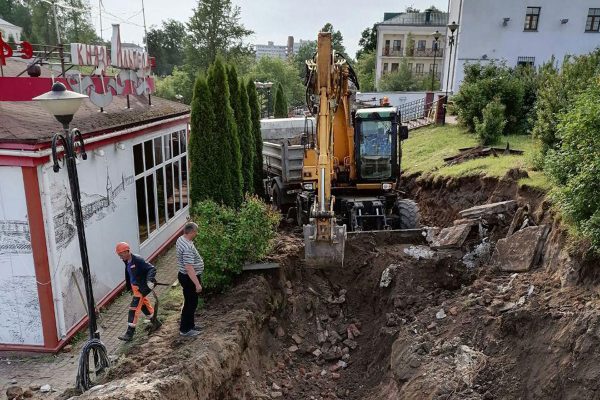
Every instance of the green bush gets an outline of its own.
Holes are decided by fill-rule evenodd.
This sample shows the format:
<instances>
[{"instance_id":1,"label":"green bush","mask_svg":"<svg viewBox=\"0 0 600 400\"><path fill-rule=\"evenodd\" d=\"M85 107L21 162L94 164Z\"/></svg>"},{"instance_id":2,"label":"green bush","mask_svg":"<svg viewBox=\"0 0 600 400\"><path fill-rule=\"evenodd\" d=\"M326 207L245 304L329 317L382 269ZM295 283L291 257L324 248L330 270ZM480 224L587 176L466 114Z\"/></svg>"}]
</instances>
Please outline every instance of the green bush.
<instances>
[{"instance_id":1,"label":"green bush","mask_svg":"<svg viewBox=\"0 0 600 400\"><path fill-rule=\"evenodd\" d=\"M534 126L532 135L540 141L542 153L545 154L548 150L559 146L561 138L558 131L558 116L564 111L571 107L574 100L581 92L592 85L596 84L595 80L600 72L600 48L591 53L579 56L565 57L560 70L548 66L541 74L541 83L535 107Z\"/></svg>"},{"instance_id":2,"label":"green bush","mask_svg":"<svg viewBox=\"0 0 600 400\"><path fill-rule=\"evenodd\" d=\"M271 242L275 235L275 229L279 219L279 215L258 198L247 196L239 210L219 205L211 200L199 202L192 208L192 217L199 227L199 233L195 239L195 243L204 260L205 268L203 279L204 286L210 291L222 291L231 284L234 277L240 274L244 263L258 261L267 254Z\"/></svg>"},{"instance_id":3,"label":"green bush","mask_svg":"<svg viewBox=\"0 0 600 400\"><path fill-rule=\"evenodd\" d=\"M278 83L275 90L274 103L274 118L288 118L288 109L287 100L285 96L284 90L281 84L282 83Z\"/></svg>"},{"instance_id":4,"label":"green bush","mask_svg":"<svg viewBox=\"0 0 600 400\"><path fill-rule=\"evenodd\" d=\"M513 70L502 64L489 63L485 65L477 64L469 64L465 66L465 77L458 93L452 98L459 122L468 128L470 132L475 132L475 122L483 120L483 110L496 96L505 107L505 116L506 122L503 134L525 133L527 117L524 107L525 101L525 84L520 78L519 74L515 74Z\"/></svg>"},{"instance_id":5,"label":"green bush","mask_svg":"<svg viewBox=\"0 0 600 400\"><path fill-rule=\"evenodd\" d=\"M591 239L592 243L596 250L600 252L600 117L600 85L595 84L590 88L575 98L574 103L570 109L558 116L557 134L561 137L562 145L557 149L550 149L547 154L545 170L556 183L555 195L567 217L574 222L579 231ZM595 78L600 79L600 74Z\"/></svg>"},{"instance_id":6,"label":"green bush","mask_svg":"<svg viewBox=\"0 0 600 400\"><path fill-rule=\"evenodd\" d=\"M499 140L506 124L505 113L505 107L497 97L494 100L487 104L482 113L483 114L482 121L475 117L475 131L478 137L480 144L485 145L496 144Z\"/></svg>"}]
</instances>

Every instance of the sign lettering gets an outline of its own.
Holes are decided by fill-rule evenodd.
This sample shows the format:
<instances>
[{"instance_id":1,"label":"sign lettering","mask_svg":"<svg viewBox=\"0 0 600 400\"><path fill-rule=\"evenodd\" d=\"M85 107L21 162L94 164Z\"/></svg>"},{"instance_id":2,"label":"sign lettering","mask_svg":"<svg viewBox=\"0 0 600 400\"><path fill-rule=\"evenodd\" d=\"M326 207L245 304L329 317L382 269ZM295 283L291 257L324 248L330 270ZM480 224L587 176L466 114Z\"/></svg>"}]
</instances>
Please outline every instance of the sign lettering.
<instances>
[{"instance_id":1,"label":"sign lettering","mask_svg":"<svg viewBox=\"0 0 600 400\"><path fill-rule=\"evenodd\" d=\"M2 33L0 31L0 65L6 65L6 58L9 58L13 56L13 50L8 43L4 42L2 37ZM32 58L33 54L33 49L30 43L24 41L17 45L20 47L16 50L20 53L20 57L24 59L28 59Z\"/></svg>"}]
</instances>

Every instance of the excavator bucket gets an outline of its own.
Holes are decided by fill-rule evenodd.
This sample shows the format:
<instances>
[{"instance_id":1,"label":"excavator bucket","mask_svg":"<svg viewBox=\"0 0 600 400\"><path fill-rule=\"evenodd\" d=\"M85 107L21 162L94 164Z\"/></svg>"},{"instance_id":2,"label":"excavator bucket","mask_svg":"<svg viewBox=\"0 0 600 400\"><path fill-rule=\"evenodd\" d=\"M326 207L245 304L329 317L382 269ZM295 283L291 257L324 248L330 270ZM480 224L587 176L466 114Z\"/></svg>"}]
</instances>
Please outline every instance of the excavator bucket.
<instances>
[{"instance_id":1,"label":"excavator bucket","mask_svg":"<svg viewBox=\"0 0 600 400\"><path fill-rule=\"evenodd\" d=\"M305 247L305 266L310 268L321 269L325 269L339 267L343 266L345 246L346 236L346 225L332 227L333 233L331 240L318 240L316 233L316 226L309 224L303 227Z\"/></svg>"}]
</instances>

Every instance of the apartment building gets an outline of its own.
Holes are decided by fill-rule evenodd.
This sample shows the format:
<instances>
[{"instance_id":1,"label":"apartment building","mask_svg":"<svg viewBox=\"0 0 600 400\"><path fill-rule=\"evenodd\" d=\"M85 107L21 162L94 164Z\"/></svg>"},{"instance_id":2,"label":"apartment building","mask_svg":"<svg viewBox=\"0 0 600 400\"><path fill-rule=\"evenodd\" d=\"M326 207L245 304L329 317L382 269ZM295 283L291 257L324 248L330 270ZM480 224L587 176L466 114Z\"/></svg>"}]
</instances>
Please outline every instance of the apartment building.
<instances>
[{"instance_id":1,"label":"apartment building","mask_svg":"<svg viewBox=\"0 0 600 400\"><path fill-rule=\"evenodd\" d=\"M445 68L448 72L443 78L443 88L448 87L451 92L457 91L464 77L464 67L466 63L479 62L485 63L491 61L504 62L509 66L524 64L539 66L555 57L557 65L560 65L565 55L575 55L588 53L600 45L600 0L501 0L450 0L449 21L455 21L459 26L455 34L455 43L451 57L446 57L444 61ZM444 49L449 56L449 45ZM445 32L449 38L450 32Z\"/></svg>"},{"instance_id":2,"label":"apartment building","mask_svg":"<svg viewBox=\"0 0 600 400\"><path fill-rule=\"evenodd\" d=\"M378 82L385 73L393 72L399 69L402 62L406 60L409 68L415 76L422 77L435 75L437 79L441 78L444 53L446 28L448 21L448 13L429 10L424 12L394 13L385 13L383 21L377 24L377 45L376 82ZM434 36L435 31L439 31L442 35L436 43Z\"/></svg>"},{"instance_id":3,"label":"apartment building","mask_svg":"<svg viewBox=\"0 0 600 400\"><path fill-rule=\"evenodd\" d=\"M299 42L295 42L293 36L288 36L287 45L275 45L273 41L269 41L267 45L261 44L255 44L255 54L257 60L265 56L277 58L286 59L290 56L297 54L301 46L310 41L304 40L300 40Z\"/></svg>"}]
</instances>

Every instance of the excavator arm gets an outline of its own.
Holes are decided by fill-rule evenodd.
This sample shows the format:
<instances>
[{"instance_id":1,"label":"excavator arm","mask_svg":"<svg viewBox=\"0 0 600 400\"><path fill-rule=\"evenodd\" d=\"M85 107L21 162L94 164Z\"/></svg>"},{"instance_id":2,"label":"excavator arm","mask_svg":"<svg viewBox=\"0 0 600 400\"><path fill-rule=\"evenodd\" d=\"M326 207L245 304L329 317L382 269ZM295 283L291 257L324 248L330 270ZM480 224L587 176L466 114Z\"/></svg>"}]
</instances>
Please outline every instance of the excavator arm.
<instances>
[{"instance_id":1,"label":"excavator arm","mask_svg":"<svg viewBox=\"0 0 600 400\"><path fill-rule=\"evenodd\" d=\"M331 191L335 160L333 134L335 112L342 103L343 91L347 90L348 66L344 60L337 61L332 46L331 33L320 31L317 44L317 53L314 61L307 63L310 73L310 77L307 86L308 96L312 103L312 108L316 108L316 142L314 147L306 150L303 172L303 178L316 181L315 195L309 217L309 224L304 225L305 253L305 261L308 266L323 268L329 266L343 265L343 261L346 236L346 226L337 224L334 209L335 198Z\"/></svg>"}]
</instances>

